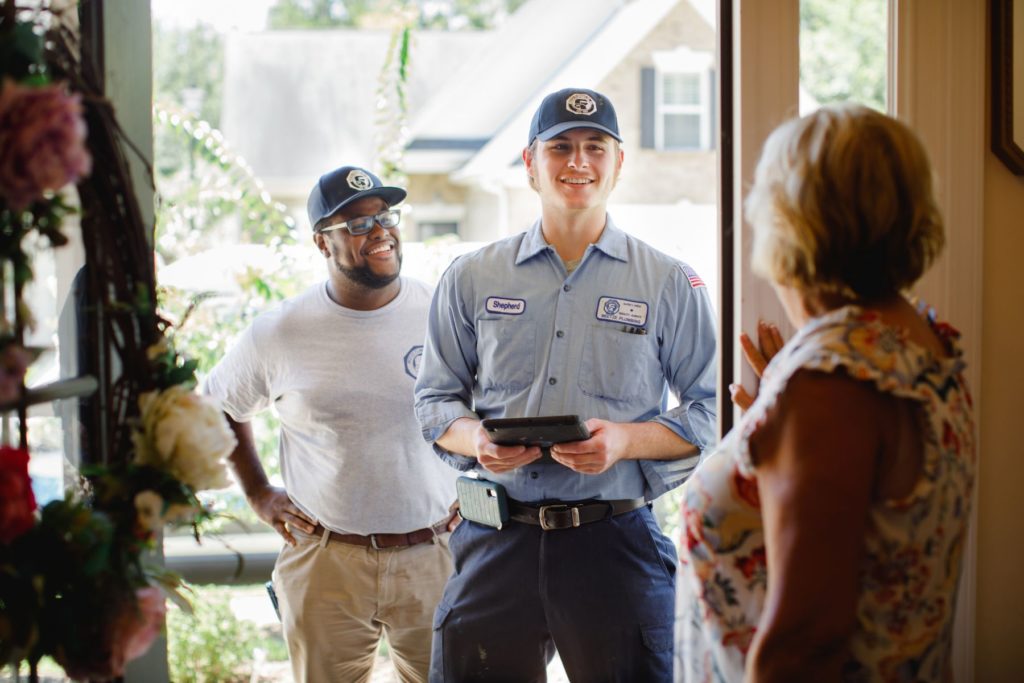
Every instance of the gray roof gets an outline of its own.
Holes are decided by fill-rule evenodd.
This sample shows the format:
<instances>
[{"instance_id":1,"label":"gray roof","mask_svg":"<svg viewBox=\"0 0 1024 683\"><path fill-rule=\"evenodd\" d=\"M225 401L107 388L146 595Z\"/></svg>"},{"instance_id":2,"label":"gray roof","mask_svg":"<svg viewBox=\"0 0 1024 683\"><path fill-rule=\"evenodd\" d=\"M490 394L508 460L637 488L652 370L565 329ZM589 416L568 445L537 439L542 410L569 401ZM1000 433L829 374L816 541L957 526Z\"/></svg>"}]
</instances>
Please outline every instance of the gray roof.
<instances>
[{"instance_id":1,"label":"gray roof","mask_svg":"<svg viewBox=\"0 0 1024 683\"><path fill-rule=\"evenodd\" d=\"M325 171L343 164L372 165L375 159L376 96L379 76L391 36L387 31L283 31L229 34L226 41L224 99L221 127L234 151L242 155L273 192L304 194L313 180ZM410 80L407 92L409 111L418 111L459 65L469 60L489 38L489 32L415 32L410 59Z\"/></svg>"},{"instance_id":2,"label":"gray roof","mask_svg":"<svg viewBox=\"0 0 1024 683\"><path fill-rule=\"evenodd\" d=\"M551 76L571 60L580 48L597 34L623 4L623 0L530 0L518 9L488 41L480 52L461 66L416 116L411 128L413 141L430 140L486 140L493 136L522 105L524 100L532 98Z\"/></svg>"}]
</instances>

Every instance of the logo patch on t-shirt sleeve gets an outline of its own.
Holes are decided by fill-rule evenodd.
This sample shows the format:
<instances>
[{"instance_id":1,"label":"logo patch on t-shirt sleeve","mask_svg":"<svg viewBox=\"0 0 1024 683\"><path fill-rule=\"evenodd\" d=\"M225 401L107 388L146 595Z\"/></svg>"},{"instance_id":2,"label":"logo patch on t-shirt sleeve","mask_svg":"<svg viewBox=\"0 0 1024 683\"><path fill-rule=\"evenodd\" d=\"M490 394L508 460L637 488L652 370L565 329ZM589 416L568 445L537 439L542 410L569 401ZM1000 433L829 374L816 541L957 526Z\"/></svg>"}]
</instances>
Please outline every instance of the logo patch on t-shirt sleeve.
<instances>
[{"instance_id":1,"label":"logo patch on t-shirt sleeve","mask_svg":"<svg viewBox=\"0 0 1024 683\"><path fill-rule=\"evenodd\" d=\"M525 312L526 304L525 300L510 298L492 296L487 298L485 305L487 312L505 315L520 315Z\"/></svg>"},{"instance_id":2,"label":"logo patch on t-shirt sleeve","mask_svg":"<svg viewBox=\"0 0 1024 683\"><path fill-rule=\"evenodd\" d=\"M415 345L407 352L404 358L405 368L405 372L414 379L417 379L424 350L424 345Z\"/></svg>"},{"instance_id":3,"label":"logo patch on t-shirt sleeve","mask_svg":"<svg viewBox=\"0 0 1024 683\"><path fill-rule=\"evenodd\" d=\"M647 303L634 301L616 297L602 296L598 302L596 314L597 319L606 321L622 323L637 327L645 327L648 317L649 307Z\"/></svg>"}]
</instances>

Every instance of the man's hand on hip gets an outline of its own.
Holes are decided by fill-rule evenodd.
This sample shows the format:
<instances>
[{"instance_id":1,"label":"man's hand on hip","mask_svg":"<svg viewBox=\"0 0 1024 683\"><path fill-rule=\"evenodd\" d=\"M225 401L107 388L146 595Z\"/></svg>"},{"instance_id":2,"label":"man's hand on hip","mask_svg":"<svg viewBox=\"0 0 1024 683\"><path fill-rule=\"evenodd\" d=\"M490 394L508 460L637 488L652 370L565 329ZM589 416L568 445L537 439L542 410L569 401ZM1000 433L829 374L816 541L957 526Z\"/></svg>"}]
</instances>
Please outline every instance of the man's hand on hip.
<instances>
[{"instance_id":1,"label":"man's hand on hip","mask_svg":"<svg viewBox=\"0 0 1024 683\"><path fill-rule=\"evenodd\" d=\"M314 533L316 522L303 512L292 502L284 488L267 486L249 497L249 503L260 519L274 528L289 545L295 546L297 542L293 535L289 532L288 525L293 526L307 533Z\"/></svg>"}]
</instances>

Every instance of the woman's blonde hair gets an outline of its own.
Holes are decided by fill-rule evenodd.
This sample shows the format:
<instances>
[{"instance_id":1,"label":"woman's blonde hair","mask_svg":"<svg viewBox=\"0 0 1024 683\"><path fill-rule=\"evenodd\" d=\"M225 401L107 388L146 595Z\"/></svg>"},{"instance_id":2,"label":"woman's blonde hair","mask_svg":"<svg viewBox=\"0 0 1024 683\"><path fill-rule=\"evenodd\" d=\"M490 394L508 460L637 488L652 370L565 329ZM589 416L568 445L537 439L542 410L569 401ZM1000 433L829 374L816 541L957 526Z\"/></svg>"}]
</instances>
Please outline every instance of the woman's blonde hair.
<instances>
[{"instance_id":1,"label":"woman's blonde hair","mask_svg":"<svg viewBox=\"0 0 1024 683\"><path fill-rule=\"evenodd\" d=\"M861 105L826 106L807 116L785 123L773 132L765 144L757 169L754 185L746 201L747 214L754 229L753 268L758 274L805 292L834 292L856 299L872 300L909 288L928 268L944 247L944 225L932 189L932 171L922 143L906 124Z\"/></svg>"}]
</instances>

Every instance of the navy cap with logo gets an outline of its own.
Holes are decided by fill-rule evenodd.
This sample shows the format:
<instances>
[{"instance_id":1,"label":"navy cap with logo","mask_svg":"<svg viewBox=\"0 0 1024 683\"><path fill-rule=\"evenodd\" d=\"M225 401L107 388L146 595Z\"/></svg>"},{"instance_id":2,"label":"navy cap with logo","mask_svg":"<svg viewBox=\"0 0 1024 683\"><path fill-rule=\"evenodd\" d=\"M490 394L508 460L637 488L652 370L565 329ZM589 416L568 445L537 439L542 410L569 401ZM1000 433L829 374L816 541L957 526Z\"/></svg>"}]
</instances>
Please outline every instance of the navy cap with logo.
<instances>
[{"instance_id":1,"label":"navy cap with logo","mask_svg":"<svg viewBox=\"0 0 1024 683\"><path fill-rule=\"evenodd\" d=\"M546 141L565 131L577 128L592 128L610 135L621 143L616 113L610 101L604 96L592 90L580 88L566 88L546 96L535 113L531 123L527 145L531 145L536 138Z\"/></svg>"},{"instance_id":2,"label":"navy cap with logo","mask_svg":"<svg viewBox=\"0 0 1024 683\"><path fill-rule=\"evenodd\" d=\"M391 207L404 200L407 193L403 189L384 185L378 176L367 170L353 166L344 166L321 176L311 191L307 203L307 211L311 227L315 230L318 222L336 213L350 203L369 197L380 197Z\"/></svg>"}]
</instances>

